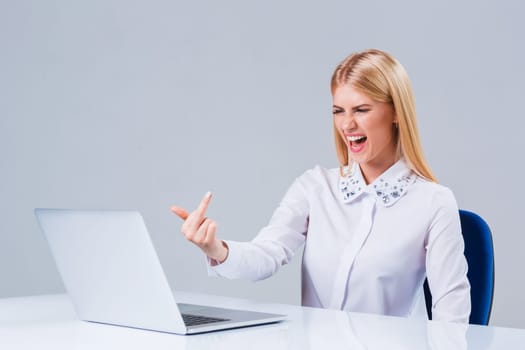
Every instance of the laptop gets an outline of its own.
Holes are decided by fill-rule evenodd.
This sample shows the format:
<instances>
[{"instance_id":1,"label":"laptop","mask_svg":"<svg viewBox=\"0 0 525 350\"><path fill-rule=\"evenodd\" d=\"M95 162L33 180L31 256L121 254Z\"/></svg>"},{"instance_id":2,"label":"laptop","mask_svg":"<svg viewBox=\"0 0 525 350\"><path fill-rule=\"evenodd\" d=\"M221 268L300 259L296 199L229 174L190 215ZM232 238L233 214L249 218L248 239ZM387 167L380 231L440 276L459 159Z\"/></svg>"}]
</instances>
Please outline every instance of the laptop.
<instances>
[{"instance_id":1,"label":"laptop","mask_svg":"<svg viewBox=\"0 0 525 350\"><path fill-rule=\"evenodd\" d=\"M186 304L177 304L152 243L143 219L140 213L133 211L93 211L58 209L35 209L35 215L48 242L66 289L81 320L179 334L189 334L278 322L285 319L285 315L273 314Z\"/></svg>"}]
</instances>

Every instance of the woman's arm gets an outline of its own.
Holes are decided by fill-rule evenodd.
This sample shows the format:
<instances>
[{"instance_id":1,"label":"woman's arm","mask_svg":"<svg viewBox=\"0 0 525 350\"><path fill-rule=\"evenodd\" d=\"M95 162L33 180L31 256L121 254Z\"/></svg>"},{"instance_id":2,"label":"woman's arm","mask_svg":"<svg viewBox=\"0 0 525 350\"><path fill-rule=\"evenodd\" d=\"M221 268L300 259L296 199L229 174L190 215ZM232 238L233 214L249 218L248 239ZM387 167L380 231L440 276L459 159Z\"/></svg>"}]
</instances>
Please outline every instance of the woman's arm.
<instances>
[{"instance_id":1,"label":"woman's arm","mask_svg":"<svg viewBox=\"0 0 525 350\"><path fill-rule=\"evenodd\" d=\"M216 264L209 258L209 275L216 275L232 279L239 278L253 280L259 280L269 277L277 271L279 267L288 263L292 258L294 254L303 244L305 240L308 224L309 205L303 181L304 175L294 181L281 201L278 207L274 212L268 225L260 231L258 235L250 242L224 241L229 250L228 256L222 264Z\"/></svg>"},{"instance_id":2,"label":"woman's arm","mask_svg":"<svg viewBox=\"0 0 525 350\"><path fill-rule=\"evenodd\" d=\"M427 246L426 263L427 277L432 297L432 320L438 320L468 323L471 308L470 285L467 276L468 267L464 254L464 243L462 235L458 207L453 194L449 189L442 187L434 197L432 203L433 216L431 222Z\"/></svg>"}]
</instances>

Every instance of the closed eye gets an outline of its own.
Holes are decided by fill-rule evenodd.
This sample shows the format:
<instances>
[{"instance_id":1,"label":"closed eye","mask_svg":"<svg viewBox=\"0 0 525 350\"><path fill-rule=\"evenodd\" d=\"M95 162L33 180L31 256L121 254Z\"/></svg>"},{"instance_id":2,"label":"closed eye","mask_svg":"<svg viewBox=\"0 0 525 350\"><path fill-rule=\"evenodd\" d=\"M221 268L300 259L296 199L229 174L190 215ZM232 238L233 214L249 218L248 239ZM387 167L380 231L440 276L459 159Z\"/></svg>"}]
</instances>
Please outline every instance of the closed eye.
<instances>
[{"instance_id":1,"label":"closed eye","mask_svg":"<svg viewBox=\"0 0 525 350\"><path fill-rule=\"evenodd\" d=\"M356 106L352 108L353 113L361 113L361 114L369 112L372 108L373 107L369 104L368 104L364 103L366 104L361 104Z\"/></svg>"}]
</instances>

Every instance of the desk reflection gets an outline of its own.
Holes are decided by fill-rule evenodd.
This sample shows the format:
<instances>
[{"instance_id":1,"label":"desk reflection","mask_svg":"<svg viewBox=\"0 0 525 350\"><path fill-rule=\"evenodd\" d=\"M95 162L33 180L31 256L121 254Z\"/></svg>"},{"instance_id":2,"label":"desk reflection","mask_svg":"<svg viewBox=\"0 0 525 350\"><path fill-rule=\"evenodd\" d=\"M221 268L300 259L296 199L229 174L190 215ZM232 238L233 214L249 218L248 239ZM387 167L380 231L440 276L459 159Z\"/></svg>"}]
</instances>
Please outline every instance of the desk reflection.
<instances>
[{"instance_id":1,"label":"desk reflection","mask_svg":"<svg viewBox=\"0 0 525 350\"><path fill-rule=\"evenodd\" d=\"M288 324L287 322L280 322L280 323L250 327L204 333L200 334L183 336L184 338L187 350L192 350L196 349L203 350L229 350L238 349L261 350L283 350L292 348Z\"/></svg>"},{"instance_id":2,"label":"desk reflection","mask_svg":"<svg viewBox=\"0 0 525 350\"><path fill-rule=\"evenodd\" d=\"M186 349L222 350L243 349L247 348L252 349L276 350L293 349L327 349L378 350L393 349L467 350L472 349L481 350L490 348L492 331L486 327L452 323L429 321L355 313L351 314L341 311L303 308L303 310L290 314L290 320L277 324L190 336L185 338Z\"/></svg>"},{"instance_id":3,"label":"desk reflection","mask_svg":"<svg viewBox=\"0 0 525 350\"><path fill-rule=\"evenodd\" d=\"M185 302L202 303L207 302L256 311L287 314L289 319L280 323L185 336L79 321L67 296L57 295L0 299L0 347L18 350L34 349L37 344L39 349L67 350L72 349L149 349L224 350L248 349L252 350L317 349L330 350L334 349L371 350L418 350L422 349L439 350L476 350L525 349L525 331L517 329L459 324L346 312L278 304L269 304L240 299L184 293L179 295Z\"/></svg>"},{"instance_id":4,"label":"desk reflection","mask_svg":"<svg viewBox=\"0 0 525 350\"><path fill-rule=\"evenodd\" d=\"M301 344L304 349L318 349L322 348L339 349L373 350L378 349L420 349L443 350L468 350L466 333L469 325L442 322L424 321L417 319L408 319L393 317L388 317L366 314L338 312L330 311L323 313L316 313L315 317L308 318L306 314L302 317L305 323L303 327L305 343ZM475 349L480 349L479 344L474 337ZM483 348L488 348L485 338Z\"/></svg>"}]
</instances>

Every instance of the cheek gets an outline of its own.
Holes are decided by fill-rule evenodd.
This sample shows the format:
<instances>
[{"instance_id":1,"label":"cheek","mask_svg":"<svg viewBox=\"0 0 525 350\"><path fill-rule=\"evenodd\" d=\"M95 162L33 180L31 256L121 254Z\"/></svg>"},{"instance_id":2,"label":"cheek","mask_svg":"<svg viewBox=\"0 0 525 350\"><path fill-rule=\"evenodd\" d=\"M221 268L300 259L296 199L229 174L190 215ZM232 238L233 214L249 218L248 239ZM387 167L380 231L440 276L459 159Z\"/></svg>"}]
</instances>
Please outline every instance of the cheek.
<instances>
[{"instance_id":1,"label":"cheek","mask_svg":"<svg viewBox=\"0 0 525 350\"><path fill-rule=\"evenodd\" d=\"M342 131L340 130L338 130L338 133L341 139L345 144L346 142L346 138Z\"/></svg>"},{"instance_id":2,"label":"cheek","mask_svg":"<svg viewBox=\"0 0 525 350\"><path fill-rule=\"evenodd\" d=\"M379 116L372 121L374 122L369 124L369 129L372 131L377 135L381 135L383 138L393 134L393 124L387 116Z\"/></svg>"},{"instance_id":3,"label":"cheek","mask_svg":"<svg viewBox=\"0 0 525 350\"><path fill-rule=\"evenodd\" d=\"M334 119L334 127L337 132L340 136L344 138L343 131L343 129L341 123L338 119Z\"/></svg>"},{"instance_id":4,"label":"cheek","mask_svg":"<svg viewBox=\"0 0 525 350\"><path fill-rule=\"evenodd\" d=\"M391 142L394 138L394 134L392 128L390 124L384 123L378 123L375 125L369 125L367 132L368 140L372 144L386 144Z\"/></svg>"},{"instance_id":5,"label":"cheek","mask_svg":"<svg viewBox=\"0 0 525 350\"><path fill-rule=\"evenodd\" d=\"M337 117L334 117L333 123L334 121L334 126L338 131L341 130L341 119Z\"/></svg>"}]
</instances>

